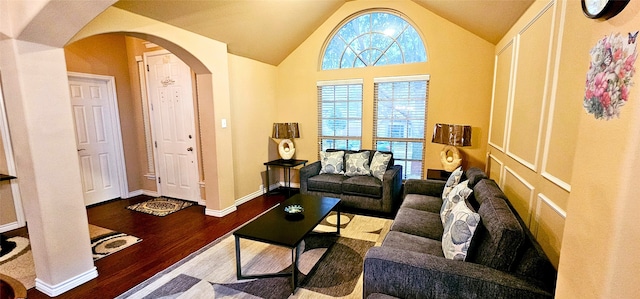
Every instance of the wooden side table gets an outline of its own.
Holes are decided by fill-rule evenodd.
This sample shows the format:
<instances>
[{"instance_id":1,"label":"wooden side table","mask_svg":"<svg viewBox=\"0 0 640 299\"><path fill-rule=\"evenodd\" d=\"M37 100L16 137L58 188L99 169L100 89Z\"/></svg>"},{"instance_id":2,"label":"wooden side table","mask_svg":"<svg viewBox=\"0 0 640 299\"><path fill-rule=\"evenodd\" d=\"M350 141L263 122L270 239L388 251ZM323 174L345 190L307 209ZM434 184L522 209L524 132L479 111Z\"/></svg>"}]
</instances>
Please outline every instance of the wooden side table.
<instances>
[{"instance_id":1,"label":"wooden side table","mask_svg":"<svg viewBox=\"0 0 640 299\"><path fill-rule=\"evenodd\" d=\"M427 169L427 179L438 180L446 181L449 177L451 174L451 172L448 172L444 170Z\"/></svg>"},{"instance_id":2,"label":"wooden side table","mask_svg":"<svg viewBox=\"0 0 640 299\"><path fill-rule=\"evenodd\" d=\"M269 188L270 182L269 170L270 166L273 167L282 167L284 170L285 189L286 187L288 196L290 196L291 187L290 176L291 169L301 165L304 167L309 160L301 160L291 159L287 160L283 159L279 159L263 163L266 167L266 193L268 196L270 192Z\"/></svg>"}]
</instances>

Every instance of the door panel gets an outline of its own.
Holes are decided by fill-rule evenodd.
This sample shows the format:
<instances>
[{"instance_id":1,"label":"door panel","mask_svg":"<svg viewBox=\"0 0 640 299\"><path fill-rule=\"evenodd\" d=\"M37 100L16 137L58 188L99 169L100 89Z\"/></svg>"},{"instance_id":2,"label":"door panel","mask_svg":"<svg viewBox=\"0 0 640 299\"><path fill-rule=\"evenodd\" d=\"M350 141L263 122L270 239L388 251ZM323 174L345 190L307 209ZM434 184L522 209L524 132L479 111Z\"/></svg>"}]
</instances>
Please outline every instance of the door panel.
<instances>
[{"instance_id":1,"label":"door panel","mask_svg":"<svg viewBox=\"0 0 640 299\"><path fill-rule=\"evenodd\" d=\"M193 150L195 146L195 122L191 74L190 68L173 54L162 53L161 54L145 56L148 67L148 90L154 127L154 138L156 146L156 157L159 157L158 166L160 194L171 197L195 201L199 200L199 179L196 154Z\"/></svg>"},{"instance_id":2,"label":"door panel","mask_svg":"<svg viewBox=\"0 0 640 299\"><path fill-rule=\"evenodd\" d=\"M70 77L69 81L72 109L74 116L78 154L84 194L85 204L89 205L120 197L120 190L116 159L115 136L111 129L113 125L110 102L106 81L95 79Z\"/></svg>"}]
</instances>

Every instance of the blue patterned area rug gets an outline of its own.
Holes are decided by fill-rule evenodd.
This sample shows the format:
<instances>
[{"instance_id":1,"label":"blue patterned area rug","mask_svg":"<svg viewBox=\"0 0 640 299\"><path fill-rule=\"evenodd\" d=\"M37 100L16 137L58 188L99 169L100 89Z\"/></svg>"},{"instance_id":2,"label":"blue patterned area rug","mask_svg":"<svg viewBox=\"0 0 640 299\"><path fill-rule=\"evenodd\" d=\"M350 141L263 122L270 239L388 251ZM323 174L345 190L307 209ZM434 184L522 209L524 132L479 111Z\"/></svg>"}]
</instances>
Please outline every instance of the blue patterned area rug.
<instances>
[{"instance_id":1,"label":"blue patterned area rug","mask_svg":"<svg viewBox=\"0 0 640 299\"><path fill-rule=\"evenodd\" d=\"M312 234L305 239L300 246L298 285L295 295L291 295L290 277L284 277L237 280L236 274L234 238L231 233L211 243L179 262L119 296L118 298L311 298L362 298L362 279L363 259L368 249L381 243L393 220L341 213L341 237L330 235ZM249 240L241 239L241 255L243 274L247 275L285 271L291 271L291 251L286 248ZM337 215L333 212L315 228L315 232L331 232L336 231Z\"/></svg>"},{"instance_id":2,"label":"blue patterned area rug","mask_svg":"<svg viewBox=\"0 0 640 299\"><path fill-rule=\"evenodd\" d=\"M153 215L162 217L181 210L188 207L192 206L193 202L163 197L158 197L143 202L127 206L127 209Z\"/></svg>"}]
</instances>

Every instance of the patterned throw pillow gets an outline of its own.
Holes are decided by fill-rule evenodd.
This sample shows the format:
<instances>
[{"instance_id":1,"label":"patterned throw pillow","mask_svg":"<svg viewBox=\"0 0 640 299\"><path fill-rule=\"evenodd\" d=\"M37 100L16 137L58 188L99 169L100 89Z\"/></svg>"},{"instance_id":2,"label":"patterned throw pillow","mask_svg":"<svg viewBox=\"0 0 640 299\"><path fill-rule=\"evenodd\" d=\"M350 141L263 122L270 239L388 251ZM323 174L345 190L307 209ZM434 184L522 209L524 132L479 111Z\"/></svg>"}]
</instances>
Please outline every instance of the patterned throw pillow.
<instances>
[{"instance_id":1,"label":"patterned throw pillow","mask_svg":"<svg viewBox=\"0 0 640 299\"><path fill-rule=\"evenodd\" d=\"M328 173L329 174L344 174L343 167L343 163L344 151L326 152L322 151L320 153L321 167L320 174Z\"/></svg>"},{"instance_id":2,"label":"patterned throw pillow","mask_svg":"<svg viewBox=\"0 0 640 299\"><path fill-rule=\"evenodd\" d=\"M386 172L388 164L392 156L391 154L386 154L376 151L373 157L370 168L372 176L376 177L382 181L383 179L384 173Z\"/></svg>"},{"instance_id":3,"label":"patterned throw pillow","mask_svg":"<svg viewBox=\"0 0 640 299\"><path fill-rule=\"evenodd\" d=\"M443 199L443 204L441 208L440 214L443 225L445 223L448 216L456 204L460 202L464 202L467 197L474 191L467 187L468 181L469 180L465 180L454 187L449 193L447 197Z\"/></svg>"},{"instance_id":4,"label":"patterned throw pillow","mask_svg":"<svg viewBox=\"0 0 640 299\"><path fill-rule=\"evenodd\" d=\"M369 164L369 159L370 151L365 151L363 152L346 154L346 160L345 165L346 163L345 174L346 176L371 175Z\"/></svg>"},{"instance_id":5,"label":"patterned throw pillow","mask_svg":"<svg viewBox=\"0 0 640 299\"><path fill-rule=\"evenodd\" d=\"M444 230L442 240L442 244L443 252L446 258L454 260L459 260L464 261L466 258L470 243L474 233L480 221L480 216L469 209L464 201L457 203L447 218L444 226Z\"/></svg>"},{"instance_id":6,"label":"patterned throw pillow","mask_svg":"<svg viewBox=\"0 0 640 299\"><path fill-rule=\"evenodd\" d=\"M442 196L443 200L444 200L451 190L459 183L463 173L462 167L461 166L452 172L447 181L443 190Z\"/></svg>"}]
</instances>

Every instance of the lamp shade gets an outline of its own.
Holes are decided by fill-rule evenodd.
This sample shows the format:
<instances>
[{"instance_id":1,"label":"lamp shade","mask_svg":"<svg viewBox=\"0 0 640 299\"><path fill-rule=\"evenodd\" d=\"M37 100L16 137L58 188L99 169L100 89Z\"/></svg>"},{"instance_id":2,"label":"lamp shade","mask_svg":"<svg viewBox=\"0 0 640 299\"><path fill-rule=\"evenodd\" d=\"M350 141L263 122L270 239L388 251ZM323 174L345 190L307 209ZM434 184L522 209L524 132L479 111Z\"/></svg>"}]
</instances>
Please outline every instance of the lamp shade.
<instances>
[{"instance_id":1,"label":"lamp shade","mask_svg":"<svg viewBox=\"0 0 640 299\"><path fill-rule=\"evenodd\" d=\"M274 123L273 125L272 138L281 139L287 139L298 138L300 137L298 123Z\"/></svg>"},{"instance_id":2,"label":"lamp shade","mask_svg":"<svg viewBox=\"0 0 640 299\"><path fill-rule=\"evenodd\" d=\"M471 146L471 126L467 125L443 124L438 123L434 126L434 130L432 140L433 143L437 143L454 146Z\"/></svg>"}]
</instances>

